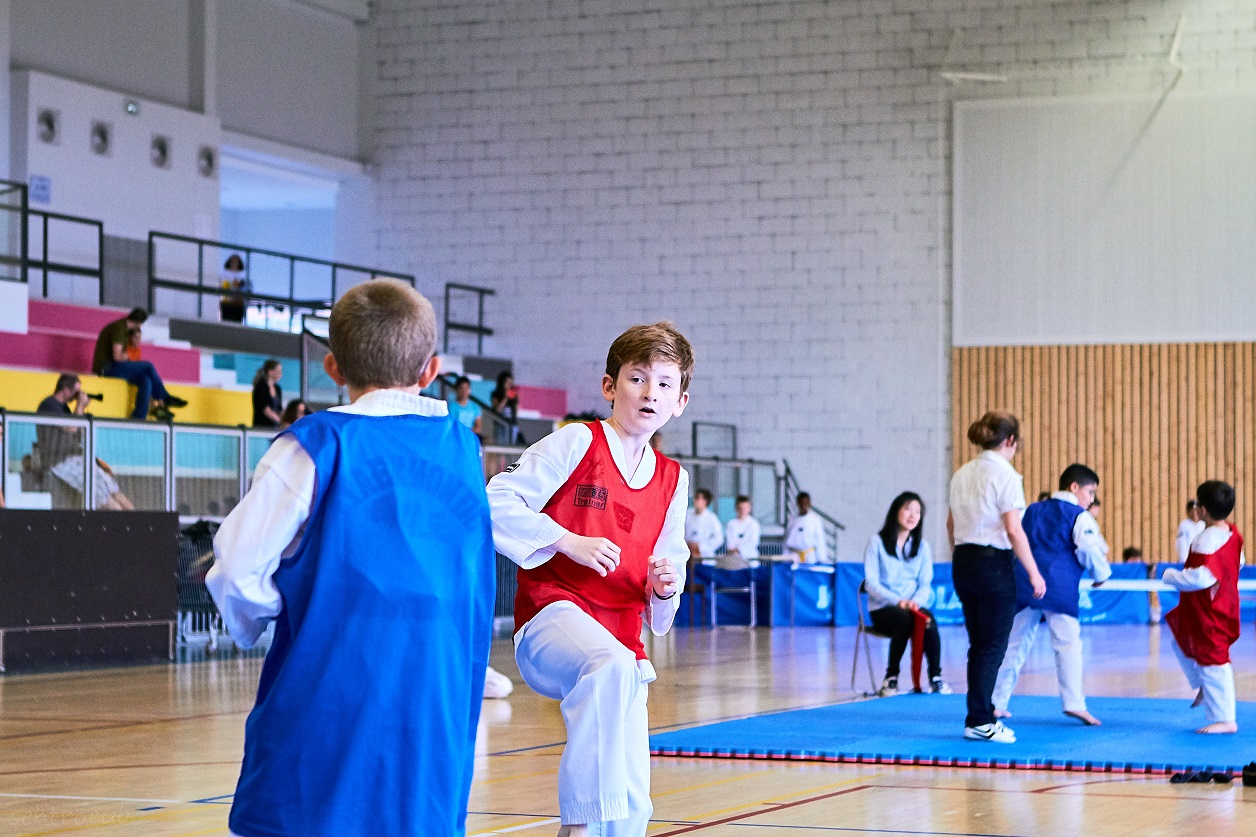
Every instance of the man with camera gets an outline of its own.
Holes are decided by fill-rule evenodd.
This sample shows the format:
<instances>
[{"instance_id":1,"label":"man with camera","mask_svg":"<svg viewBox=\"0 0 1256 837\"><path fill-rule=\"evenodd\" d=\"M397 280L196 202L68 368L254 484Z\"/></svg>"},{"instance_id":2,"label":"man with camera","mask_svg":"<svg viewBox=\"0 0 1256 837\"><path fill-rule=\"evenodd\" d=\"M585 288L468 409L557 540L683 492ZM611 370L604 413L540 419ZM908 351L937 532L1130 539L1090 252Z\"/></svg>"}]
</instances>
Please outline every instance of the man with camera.
<instances>
[{"instance_id":1,"label":"man with camera","mask_svg":"<svg viewBox=\"0 0 1256 837\"><path fill-rule=\"evenodd\" d=\"M50 425L39 425L36 430L38 455L42 470L69 486L80 494L84 493L86 478L81 428ZM39 414L64 417L85 415L89 399L101 400L101 396L83 392L78 375L63 374L58 377L53 394L45 398L35 411ZM93 509L131 510L135 507L121 490L110 468L97 458L93 464L94 472Z\"/></svg>"}]
</instances>

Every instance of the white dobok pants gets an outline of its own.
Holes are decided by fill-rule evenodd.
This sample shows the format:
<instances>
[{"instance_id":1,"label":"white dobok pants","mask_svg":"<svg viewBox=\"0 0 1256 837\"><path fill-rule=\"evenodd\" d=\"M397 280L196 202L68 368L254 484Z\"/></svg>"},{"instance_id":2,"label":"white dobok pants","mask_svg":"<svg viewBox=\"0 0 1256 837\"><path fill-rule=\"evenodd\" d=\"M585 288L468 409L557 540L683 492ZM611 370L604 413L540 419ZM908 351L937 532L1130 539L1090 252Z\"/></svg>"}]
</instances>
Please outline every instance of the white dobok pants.
<instances>
[{"instance_id":1,"label":"white dobok pants","mask_svg":"<svg viewBox=\"0 0 1256 837\"><path fill-rule=\"evenodd\" d=\"M567 732L567 743L560 760L558 782L560 816L563 824L588 824L590 834L602 837L644 837L653 810L649 795L650 768L646 701L649 686L634 654L593 618L569 601L547 605L523 628L516 640L516 658L523 680L540 695L559 701Z\"/></svg>"},{"instance_id":2,"label":"white dobok pants","mask_svg":"<svg viewBox=\"0 0 1256 837\"><path fill-rule=\"evenodd\" d=\"M1174 637L1172 644L1191 689L1203 689L1205 717L1209 723L1232 723L1236 721L1236 692L1232 665L1228 663L1218 666L1203 666L1185 655Z\"/></svg>"},{"instance_id":3,"label":"white dobok pants","mask_svg":"<svg viewBox=\"0 0 1256 837\"><path fill-rule=\"evenodd\" d=\"M1086 704L1083 689L1083 650L1078 619L1070 615L1026 608L1016 613L1008 642L1008 647L997 677L992 702L997 710L1006 711L1021 669L1031 653L1040 622L1045 617L1055 658L1058 684L1065 712L1085 712Z\"/></svg>"}]
</instances>

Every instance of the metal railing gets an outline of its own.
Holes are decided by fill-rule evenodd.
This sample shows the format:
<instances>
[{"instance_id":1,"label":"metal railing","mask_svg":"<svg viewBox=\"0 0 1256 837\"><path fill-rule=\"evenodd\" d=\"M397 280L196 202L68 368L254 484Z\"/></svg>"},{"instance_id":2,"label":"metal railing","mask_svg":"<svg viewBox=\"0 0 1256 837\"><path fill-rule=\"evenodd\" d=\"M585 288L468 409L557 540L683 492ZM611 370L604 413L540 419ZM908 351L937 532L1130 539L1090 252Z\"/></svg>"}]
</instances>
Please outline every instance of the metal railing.
<instances>
[{"instance_id":1,"label":"metal railing","mask_svg":"<svg viewBox=\"0 0 1256 837\"><path fill-rule=\"evenodd\" d=\"M412 275L219 241L151 230L148 237L149 289L149 308L164 314L205 319L204 297L217 297L224 301L255 308L255 315L246 321L247 325L293 331L301 328L302 314L327 309L350 287L373 278L396 278L413 285L416 279ZM232 255L240 256L244 270L232 275L246 282L244 288L224 288L220 266ZM182 302L189 295L195 296L195 306ZM165 303L158 306L159 291ZM297 296L298 286L303 289L301 298Z\"/></svg>"},{"instance_id":2,"label":"metal railing","mask_svg":"<svg viewBox=\"0 0 1256 837\"><path fill-rule=\"evenodd\" d=\"M8 228L8 223L0 227L0 267L9 268L0 272L0 279L24 283L28 283L28 218L28 187L23 183L5 180L0 180L0 211L16 214L16 229Z\"/></svg>"},{"instance_id":3,"label":"metal railing","mask_svg":"<svg viewBox=\"0 0 1256 837\"><path fill-rule=\"evenodd\" d=\"M251 485L251 475L276 432L206 425L170 424L113 419L35 414L0 410L0 452L7 505L14 508L72 509L133 508L151 511L171 511L187 517L222 518L233 508Z\"/></svg>"},{"instance_id":4,"label":"metal railing","mask_svg":"<svg viewBox=\"0 0 1256 837\"><path fill-rule=\"evenodd\" d=\"M484 337L493 335L493 330L484 325L485 313L484 308L486 296L496 295L492 289L456 283L446 283L444 297L444 324L443 351L450 352L450 336L454 331L476 335L476 355L483 355L483 343ZM455 292L476 294L477 318L475 324L459 320L453 316L452 310L453 296Z\"/></svg>"},{"instance_id":5,"label":"metal railing","mask_svg":"<svg viewBox=\"0 0 1256 837\"><path fill-rule=\"evenodd\" d=\"M32 284L31 271L39 272L37 284L40 298L64 299L81 302L86 300L77 293L54 293L50 291L50 277L86 278L95 281L95 293L90 295L95 304L103 305L104 224L99 220L68 214L30 208L28 201L28 186L12 181L0 181L0 211L17 220L15 228L8 230L9 246L0 248L0 265L13 268L13 273L0 273L0 278ZM38 258L32 258L32 234L38 234L34 248L38 253Z\"/></svg>"}]
</instances>

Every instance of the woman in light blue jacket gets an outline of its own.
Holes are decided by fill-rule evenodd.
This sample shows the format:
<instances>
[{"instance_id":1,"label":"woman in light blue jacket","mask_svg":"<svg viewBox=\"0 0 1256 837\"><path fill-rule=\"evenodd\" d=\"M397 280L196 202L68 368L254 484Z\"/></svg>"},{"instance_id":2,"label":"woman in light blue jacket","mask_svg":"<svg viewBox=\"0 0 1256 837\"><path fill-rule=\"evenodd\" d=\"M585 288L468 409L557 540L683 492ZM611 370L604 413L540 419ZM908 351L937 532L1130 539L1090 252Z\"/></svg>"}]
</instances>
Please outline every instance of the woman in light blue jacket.
<instances>
[{"instance_id":1,"label":"woman in light blue jacket","mask_svg":"<svg viewBox=\"0 0 1256 837\"><path fill-rule=\"evenodd\" d=\"M924 654L927 660L930 689L933 693L950 694L951 690L941 676L940 643L936 622L926 608L932 601L933 556L930 546L923 538L924 504L920 496L912 492L904 492L893 499L880 532L871 537L865 551L865 583L872 626L879 632L890 636L889 654L886 674L878 694L884 696L896 694L901 659L913 633L917 611L928 617L924 635Z\"/></svg>"}]
</instances>

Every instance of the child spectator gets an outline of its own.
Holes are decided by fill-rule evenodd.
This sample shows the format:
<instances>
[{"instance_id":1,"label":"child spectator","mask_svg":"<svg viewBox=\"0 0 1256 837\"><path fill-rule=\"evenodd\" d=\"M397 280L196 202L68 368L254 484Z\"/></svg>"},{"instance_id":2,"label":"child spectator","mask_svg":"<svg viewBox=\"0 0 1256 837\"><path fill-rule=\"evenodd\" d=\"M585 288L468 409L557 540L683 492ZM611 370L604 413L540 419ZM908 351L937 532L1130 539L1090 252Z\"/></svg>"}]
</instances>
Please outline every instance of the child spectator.
<instances>
[{"instance_id":1,"label":"child spectator","mask_svg":"<svg viewBox=\"0 0 1256 837\"><path fill-rule=\"evenodd\" d=\"M819 515L812 510L810 493L798 492L796 499L798 513L787 525L784 547L794 554L794 559L801 563L827 563L828 559L823 522Z\"/></svg>"},{"instance_id":2,"label":"child spectator","mask_svg":"<svg viewBox=\"0 0 1256 837\"><path fill-rule=\"evenodd\" d=\"M1098 525L1087 509L1099 485L1099 476L1087 466L1075 463L1066 468L1059 479L1059 490L1047 500L1029 505L1021 522L1039 571L1046 580L1046 595L1036 600L1028 575L1020 565L1015 565L1017 612L1012 624L1007 650L998 674L993 697L996 718L1012 717L1007 707L1021 669L1030 654L1040 623L1045 620L1050 631L1064 713L1092 727L1102 723L1088 712L1083 691L1083 654L1079 618L1080 595L1079 582L1084 572L1090 571L1096 587L1112 576L1106 557L1108 547L1100 535Z\"/></svg>"},{"instance_id":3,"label":"child spectator","mask_svg":"<svg viewBox=\"0 0 1256 837\"><path fill-rule=\"evenodd\" d=\"M125 351L128 360L133 361L138 361L142 360L142 351L141 347L142 339L142 329L138 326L128 328L128 340Z\"/></svg>"},{"instance_id":4,"label":"child spectator","mask_svg":"<svg viewBox=\"0 0 1256 837\"><path fill-rule=\"evenodd\" d=\"M524 681L541 695L560 701L568 741L558 766L560 835L586 835L594 824L606 824L595 832L615 837L644 836L650 818L647 684L657 679L641 640L643 620L657 636L669 630L677 610L688 550L683 537L688 477L676 462L650 449L648 439L670 418L681 415L687 403L694 358L689 342L668 322L630 328L610 345L601 393L613 405L610 420L564 426L525 451L517 463L492 479L488 487L496 548L520 566L515 609L516 658Z\"/></svg>"},{"instance_id":5,"label":"child spectator","mask_svg":"<svg viewBox=\"0 0 1256 837\"><path fill-rule=\"evenodd\" d=\"M228 824L235 836L463 834L492 624L495 584L491 527L477 440L448 416L445 403L419 394L437 376L436 321L431 304L404 282L374 279L350 289L331 309L326 372L340 386L347 385L352 404L311 414L277 437L258 465L252 489L223 523L214 541L216 561L206 580L236 643L250 648L273 619L276 631L261 673L256 703L246 723L244 758Z\"/></svg>"},{"instance_id":6,"label":"child spectator","mask_svg":"<svg viewBox=\"0 0 1256 837\"><path fill-rule=\"evenodd\" d=\"M471 392L471 380L465 376L459 376L456 380L454 388L454 397L449 400L449 410L455 419L478 436L481 432L482 416L482 410L478 405L470 400Z\"/></svg>"},{"instance_id":7,"label":"child spectator","mask_svg":"<svg viewBox=\"0 0 1256 837\"><path fill-rule=\"evenodd\" d=\"M1236 527L1225 521L1235 506L1235 490L1225 482L1210 479L1198 486L1196 498L1205 528L1192 543L1184 569L1168 569L1161 580L1181 592L1179 605L1164 616L1175 640L1174 647L1190 686L1198 690L1192 708L1203 705L1208 723L1195 731L1208 734L1237 732L1235 682L1228 649L1240 636L1239 566L1243 563L1243 539Z\"/></svg>"},{"instance_id":8,"label":"child spectator","mask_svg":"<svg viewBox=\"0 0 1256 837\"><path fill-rule=\"evenodd\" d=\"M1135 546L1127 546L1122 552L1122 563L1139 562L1143 560L1144 555L1141 549Z\"/></svg>"},{"instance_id":9,"label":"child spectator","mask_svg":"<svg viewBox=\"0 0 1256 837\"><path fill-rule=\"evenodd\" d=\"M725 537L726 553L748 559L759 557L759 545L761 537L761 525L751 514L752 508L750 497L744 495L736 497L735 504L736 517L727 523Z\"/></svg>"},{"instance_id":10,"label":"child spectator","mask_svg":"<svg viewBox=\"0 0 1256 837\"><path fill-rule=\"evenodd\" d=\"M1203 532L1206 526L1201 517L1202 510L1195 499L1189 499L1186 504L1186 516L1179 524L1175 539L1176 561L1184 564L1190 552L1192 543L1199 534Z\"/></svg>"},{"instance_id":11,"label":"child spectator","mask_svg":"<svg viewBox=\"0 0 1256 837\"><path fill-rule=\"evenodd\" d=\"M708 508L714 496L708 489L700 488L695 491L692 509L687 512L685 523L685 540L690 552L690 557L713 557L724 541L722 527L717 515Z\"/></svg>"}]
</instances>

